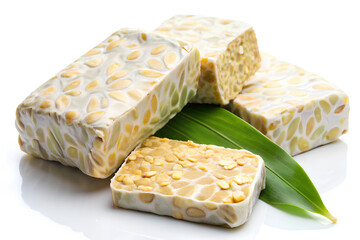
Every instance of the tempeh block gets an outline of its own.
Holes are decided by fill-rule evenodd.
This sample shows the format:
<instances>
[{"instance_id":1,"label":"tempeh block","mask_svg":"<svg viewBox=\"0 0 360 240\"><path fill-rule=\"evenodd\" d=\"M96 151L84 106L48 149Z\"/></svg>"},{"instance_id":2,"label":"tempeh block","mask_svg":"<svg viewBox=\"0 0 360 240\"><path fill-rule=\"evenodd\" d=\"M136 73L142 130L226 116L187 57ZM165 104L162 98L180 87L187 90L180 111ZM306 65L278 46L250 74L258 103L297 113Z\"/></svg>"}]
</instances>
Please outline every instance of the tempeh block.
<instances>
[{"instance_id":1,"label":"tempeh block","mask_svg":"<svg viewBox=\"0 0 360 240\"><path fill-rule=\"evenodd\" d=\"M241 90L245 82L257 71L260 66L260 56L255 33L252 27L248 24L238 21L218 19L211 17L177 15L171 18L160 25L156 30L157 31L168 36L175 37L192 44L199 49L202 58L201 63L201 74L197 94L191 101L197 103L204 103L219 104L223 105L228 104L230 100L234 99Z\"/></svg>"},{"instance_id":2,"label":"tempeh block","mask_svg":"<svg viewBox=\"0 0 360 240\"><path fill-rule=\"evenodd\" d=\"M237 150L208 145L195 144L191 141L185 142L154 137L150 137L131 153L114 177L111 182L111 187L114 204L119 207L150 212L161 215L165 215L184 220L232 227L236 227L246 222L251 213L261 191L265 186L265 166L261 157L244 150Z\"/></svg>"},{"instance_id":3,"label":"tempeh block","mask_svg":"<svg viewBox=\"0 0 360 240\"><path fill-rule=\"evenodd\" d=\"M300 153L335 140L342 134L346 133L348 129L349 103L348 96L333 84L314 74L308 72L294 65L279 60L267 54L262 54L262 61L260 70L255 75L247 84L242 91L230 105L230 110L248 122L292 155Z\"/></svg>"},{"instance_id":4,"label":"tempeh block","mask_svg":"<svg viewBox=\"0 0 360 240\"><path fill-rule=\"evenodd\" d=\"M116 170L133 148L164 125L195 95L200 73L200 56L198 50L176 40L154 33L128 29L122 29L111 36L64 69L34 91L18 106L16 114L16 125L19 132L19 143L23 151L40 158L58 161L65 165L77 167L86 174L98 178L106 178Z\"/></svg>"}]
</instances>

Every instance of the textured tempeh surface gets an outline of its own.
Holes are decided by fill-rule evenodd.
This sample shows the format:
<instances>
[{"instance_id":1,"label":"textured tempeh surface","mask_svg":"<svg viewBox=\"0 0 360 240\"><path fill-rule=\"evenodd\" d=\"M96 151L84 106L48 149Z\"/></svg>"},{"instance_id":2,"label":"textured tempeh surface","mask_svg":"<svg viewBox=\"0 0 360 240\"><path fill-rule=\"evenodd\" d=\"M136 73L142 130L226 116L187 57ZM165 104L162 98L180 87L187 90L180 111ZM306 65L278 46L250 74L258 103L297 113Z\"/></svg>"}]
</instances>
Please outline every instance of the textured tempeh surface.
<instances>
[{"instance_id":1,"label":"textured tempeh surface","mask_svg":"<svg viewBox=\"0 0 360 240\"><path fill-rule=\"evenodd\" d=\"M261 68L251 79L244 88L242 92L230 105L230 110L251 124L292 155L300 153L335 140L348 129L349 101L348 97L345 93L329 82L314 74L307 72L296 66L279 60L267 54L262 54Z\"/></svg>"},{"instance_id":2,"label":"textured tempeh surface","mask_svg":"<svg viewBox=\"0 0 360 240\"><path fill-rule=\"evenodd\" d=\"M78 167L84 173L94 177L105 178L115 171L134 147L161 127L180 110L196 93L200 71L200 56L198 50L174 39L167 38L155 33L149 33L138 30L122 29L111 36L64 69L33 92L18 106L16 114L16 125L19 132L19 143L22 150L35 156L50 160L55 160L67 165Z\"/></svg>"},{"instance_id":3,"label":"textured tempeh surface","mask_svg":"<svg viewBox=\"0 0 360 240\"><path fill-rule=\"evenodd\" d=\"M196 96L190 101L198 103L228 104L230 100L234 99L241 90L245 81L257 71L260 66L260 57L255 34L251 26L245 23L237 21L219 19L210 17L177 15L171 18L160 25L156 30L157 31L168 36L175 37L190 43L195 47L199 49L202 58L201 63L201 76L199 82L199 88Z\"/></svg>"},{"instance_id":4,"label":"textured tempeh surface","mask_svg":"<svg viewBox=\"0 0 360 240\"><path fill-rule=\"evenodd\" d=\"M162 215L174 216L174 218L197 222L236 227L242 224L248 219L261 191L265 186L265 166L262 158L245 150L237 150L208 145L195 144L191 141L185 142L154 137L150 137L131 153L114 177L111 182L111 187L114 204L119 207L151 212Z\"/></svg>"}]
</instances>

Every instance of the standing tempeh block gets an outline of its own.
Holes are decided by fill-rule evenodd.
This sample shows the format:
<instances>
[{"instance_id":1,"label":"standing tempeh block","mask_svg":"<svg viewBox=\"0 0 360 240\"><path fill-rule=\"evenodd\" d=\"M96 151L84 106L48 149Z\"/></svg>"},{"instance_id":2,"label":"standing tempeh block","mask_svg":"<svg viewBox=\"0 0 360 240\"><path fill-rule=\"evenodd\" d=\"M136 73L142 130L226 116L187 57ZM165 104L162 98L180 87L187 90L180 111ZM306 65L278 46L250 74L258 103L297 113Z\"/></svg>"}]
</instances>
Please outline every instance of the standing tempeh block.
<instances>
[{"instance_id":1,"label":"standing tempeh block","mask_svg":"<svg viewBox=\"0 0 360 240\"><path fill-rule=\"evenodd\" d=\"M124 29L115 33L59 73L34 91L18 106L16 114L16 125L20 135L18 140L22 150L35 156L50 160L55 160L67 165L77 167L86 174L94 177L103 178L107 177L115 171L135 146L160 128L181 109L196 93L200 71L200 56L198 50L176 40L164 37L155 33L147 33L142 31Z\"/></svg>"},{"instance_id":2,"label":"standing tempeh block","mask_svg":"<svg viewBox=\"0 0 360 240\"><path fill-rule=\"evenodd\" d=\"M262 54L262 65L260 69L244 88L242 92L230 105L230 110L248 122L292 155L300 153L335 140L348 129L348 123L349 107L348 96L334 85L314 74L309 73L298 67L279 60L267 54Z\"/></svg>"},{"instance_id":3,"label":"standing tempeh block","mask_svg":"<svg viewBox=\"0 0 360 240\"><path fill-rule=\"evenodd\" d=\"M262 158L245 150L237 150L208 145L195 144L191 141L185 142L154 137L149 137L140 147L133 151L111 181L111 187L114 204L119 207L151 212L161 215L166 215L185 220L232 227L236 227L246 222L251 213L261 191L265 186L265 166Z\"/></svg>"},{"instance_id":4,"label":"standing tempeh block","mask_svg":"<svg viewBox=\"0 0 360 240\"><path fill-rule=\"evenodd\" d=\"M234 99L241 90L245 81L257 71L260 66L260 58L256 36L251 26L242 22L230 20L224 20L211 17L191 16L178 15L171 18L160 25L156 30L157 31L168 36L175 37L188 42L199 49L202 58L201 63L201 74L197 94L191 101L197 103L228 104L230 100Z\"/></svg>"}]
</instances>

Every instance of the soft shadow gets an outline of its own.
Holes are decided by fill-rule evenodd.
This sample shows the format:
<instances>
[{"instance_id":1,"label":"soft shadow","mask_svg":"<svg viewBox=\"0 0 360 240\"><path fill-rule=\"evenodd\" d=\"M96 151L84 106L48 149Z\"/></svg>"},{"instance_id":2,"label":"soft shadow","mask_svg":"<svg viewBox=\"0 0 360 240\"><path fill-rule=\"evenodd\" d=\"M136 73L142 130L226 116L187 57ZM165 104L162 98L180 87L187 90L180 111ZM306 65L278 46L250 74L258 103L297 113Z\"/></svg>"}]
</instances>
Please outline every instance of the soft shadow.
<instances>
[{"instance_id":1,"label":"soft shadow","mask_svg":"<svg viewBox=\"0 0 360 240\"><path fill-rule=\"evenodd\" d=\"M340 140L337 141L298 155L294 158L304 169L314 184L320 194L330 191L343 182L346 176L347 148L347 144ZM275 228L290 230L305 230L324 229L336 226L323 217L294 207L286 206L269 206L266 218L265 224Z\"/></svg>"},{"instance_id":2,"label":"soft shadow","mask_svg":"<svg viewBox=\"0 0 360 240\"><path fill-rule=\"evenodd\" d=\"M260 201L256 205L248 222L239 228L230 229L202 224L196 224L163 216L117 208L113 206L109 184L111 179L104 180L88 177L75 168L66 167L58 163L41 160L27 155L22 158L19 166L22 179L22 197L31 209L39 212L59 224L69 226L74 232L81 232L90 239L98 240L107 239L117 239L121 238L130 239L185 239L190 233L193 239L254 239L265 219L267 205Z\"/></svg>"},{"instance_id":3,"label":"soft shadow","mask_svg":"<svg viewBox=\"0 0 360 240\"><path fill-rule=\"evenodd\" d=\"M320 193L324 193L327 192L341 184L345 179L346 175L347 159L347 149L348 147L346 143L338 139L337 141L324 145L305 153L297 155L295 158L298 162L304 169L309 176Z\"/></svg>"},{"instance_id":4,"label":"soft shadow","mask_svg":"<svg viewBox=\"0 0 360 240\"><path fill-rule=\"evenodd\" d=\"M32 191L28 194L33 194L32 189L42 187L48 188L42 190L52 194L58 194L58 191L65 191L68 193L83 193L88 194L100 191L107 187L109 183L109 179L98 179L90 177L84 174L76 168L64 166L57 162L47 161L33 157L29 155L26 155L22 157L19 168L20 168L20 173L23 179L22 188L22 194L25 195L27 190Z\"/></svg>"}]
</instances>

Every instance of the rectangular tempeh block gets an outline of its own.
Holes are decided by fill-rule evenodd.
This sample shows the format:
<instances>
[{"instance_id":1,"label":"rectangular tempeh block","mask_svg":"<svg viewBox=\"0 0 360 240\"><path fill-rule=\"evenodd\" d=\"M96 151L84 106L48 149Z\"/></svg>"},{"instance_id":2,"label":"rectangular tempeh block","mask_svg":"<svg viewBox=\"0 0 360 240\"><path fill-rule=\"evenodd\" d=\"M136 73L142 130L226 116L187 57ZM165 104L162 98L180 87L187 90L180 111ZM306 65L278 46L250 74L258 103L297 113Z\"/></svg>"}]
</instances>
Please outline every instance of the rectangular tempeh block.
<instances>
[{"instance_id":1,"label":"rectangular tempeh block","mask_svg":"<svg viewBox=\"0 0 360 240\"><path fill-rule=\"evenodd\" d=\"M200 55L197 49L173 39L154 33L149 33L138 30L122 29L111 36L64 69L33 92L18 106L16 114L16 125L20 135L18 140L22 150L37 157L49 160L55 160L67 165L77 167L86 174L98 178L106 178L116 170L133 148L160 128L181 109L196 93L200 71Z\"/></svg>"},{"instance_id":2,"label":"rectangular tempeh block","mask_svg":"<svg viewBox=\"0 0 360 240\"><path fill-rule=\"evenodd\" d=\"M230 100L234 99L241 90L245 81L259 69L260 65L260 56L255 33L250 25L242 22L230 20L226 20L210 17L177 15L171 18L160 25L156 30L157 31L168 36L175 37L192 44L199 49L202 58L201 63L201 76L199 82L199 88L196 96L190 101L198 103L228 104Z\"/></svg>"},{"instance_id":3,"label":"rectangular tempeh block","mask_svg":"<svg viewBox=\"0 0 360 240\"><path fill-rule=\"evenodd\" d=\"M246 222L251 213L261 191L265 186L265 166L262 158L245 150L237 150L208 145L195 144L191 141L185 142L154 137L150 137L138 148L133 151L111 181L111 187L114 204L119 207L151 212L161 215L165 215L184 220L232 227L236 227Z\"/></svg>"},{"instance_id":4,"label":"rectangular tempeh block","mask_svg":"<svg viewBox=\"0 0 360 240\"><path fill-rule=\"evenodd\" d=\"M329 82L314 74L309 73L294 65L279 60L267 54L262 54L262 65L260 69L244 88L242 92L230 105L230 110L248 122L292 155L294 155L333 141L346 132L348 128L348 124L349 106L348 97L345 93Z\"/></svg>"}]
</instances>

